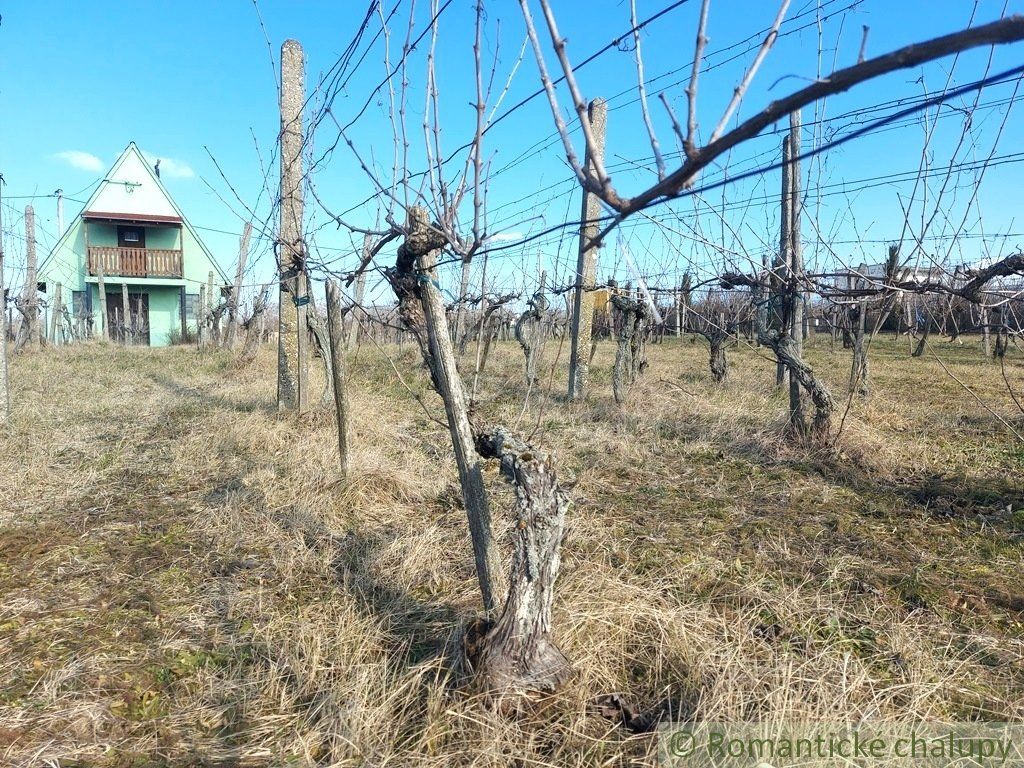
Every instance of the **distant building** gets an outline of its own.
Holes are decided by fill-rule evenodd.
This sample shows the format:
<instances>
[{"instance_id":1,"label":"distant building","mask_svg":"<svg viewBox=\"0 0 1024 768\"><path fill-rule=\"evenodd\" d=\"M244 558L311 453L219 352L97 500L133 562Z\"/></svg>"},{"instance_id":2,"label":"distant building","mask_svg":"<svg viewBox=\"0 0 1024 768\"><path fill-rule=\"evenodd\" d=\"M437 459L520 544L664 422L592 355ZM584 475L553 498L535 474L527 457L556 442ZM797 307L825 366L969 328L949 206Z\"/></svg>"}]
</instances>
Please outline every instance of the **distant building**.
<instances>
[{"instance_id":1,"label":"distant building","mask_svg":"<svg viewBox=\"0 0 1024 768\"><path fill-rule=\"evenodd\" d=\"M883 262L870 265L863 263L856 267L851 267L839 270L833 281L836 288L849 290L860 288L880 287L886 280L887 264ZM944 282L949 283L951 275L947 270L929 265L902 265L898 267L896 277L898 282L913 282L919 284L931 283L936 284Z\"/></svg>"},{"instance_id":2,"label":"distant building","mask_svg":"<svg viewBox=\"0 0 1024 768\"><path fill-rule=\"evenodd\" d=\"M977 271L986 267L999 260L995 258L985 258L973 263L942 267L922 259L925 263L898 266L896 280L901 283L913 282L919 285L942 285L953 288L962 287ZM886 282L886 263L867 264L863 263L856 267L842 269L835 273L831 282L836 288L848 290L880 287ZM995 278L986 285L987 292L1009 295L1019 294L1024 288L1024 277L1017 274L1005 277Z\"/></svg>"},{"instance_id":3,"label":"distant building","mask_svg":"<svg viewBox=\"0 0 1024 768\"><path fill-rule=\"evenodd\" d=\"M228 284L228 278L133 142L129 144L108 172L79 215L59 237L57 243L38 269L38 279L42 290L52 297L55 284L61 284L63 300L79 323L85 320L93 335L100 336L105 325L116 340L130 327L135 342L159 347L169 344L176 332L184 336L189 327L195 328L200 286L207 282L209 273L213 271L215 291ZM101 269L106 290L107 317L101 317L98 284ZM128 286L130 318L123 318L122 285ZM211 300L219 304L219 294Z\"/></svg>"}]
</instances>

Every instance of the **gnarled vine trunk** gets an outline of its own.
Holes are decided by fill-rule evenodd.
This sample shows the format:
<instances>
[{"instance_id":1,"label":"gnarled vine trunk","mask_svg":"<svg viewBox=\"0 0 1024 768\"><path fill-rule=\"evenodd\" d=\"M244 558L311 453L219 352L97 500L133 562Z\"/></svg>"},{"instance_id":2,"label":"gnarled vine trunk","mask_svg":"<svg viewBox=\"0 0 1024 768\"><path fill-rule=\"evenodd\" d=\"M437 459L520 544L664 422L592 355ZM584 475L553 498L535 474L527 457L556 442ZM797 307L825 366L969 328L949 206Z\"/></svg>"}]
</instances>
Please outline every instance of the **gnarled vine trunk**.
<instances>
[{"instance_id":1,"label":"gnarled vine trunk","mask_svg":"<svg viewBox=\"0 0 1024 768\"><path fill-rule=\"evenodd\" d=\"M267 307L268 297L268 289L264 288L254 301L252 313L248 319L243 322L242 326L246 333L244 345L238 361L247 365L255 359L262 336L261 319Z\"/></svg>"},{"instance_id":2,"label":"gnarled vine trunk","mask_svg":"<svg viewBox=\"0 0 1024 768\"><path fill-rule=\"evenodd\" d=\"M912 357L920 357L924 354L931 331L932 327L932 321L930 315L925 322L924 329L912 354Z\"/></svg>"},{"instance_id":3,"label":"gnarled vine trunk","mask_svg":"<svg viewBox=\"0 0 1024 768\"><path fill-rule=\"evenodd\" d=\"M728 362L726 356L726 347L725 343L729 335L721 330L714 330L708 336L710 353L709 362L710 370L713 380L717 383L721 383L725 381L728 375Z\"/></svg>"},{"instance_id":4,"label":"gnarled vine trunk","mask_svg":"<svg viewBox=\"0 0 1024 768\"><path fill-rule=\"evenodd\" d=\"M467 516L486 617L471 623L464 638L464 652L481 685L491 693L552 690L565 680L571 667L550 638L551 612L568 501L557 482L552 458L513 438L501 428L481 433L471 425L468 398L458 369L444 304L436 284L437 255L445 244L444 235L430 223L426 209L415 206L408 211L405 239L398 250L396 266L385 272L399 300L399 317L417 338L435 387L444 402ZM503 473L516 487L518 522L507 601L499 613L495 599L504 589L500 560L492 532L488 498L482 474L483 459L498 459ZM489 327L485 316L482 331Z\"/></svg>"},{"instance_id":5,"label":"gnarled vine trunk","mask_svg":"<svg viewBox=\"0 0 1024 768\"><path fill-rule=\"evenodd\" d=\"M853 357L851 375L851 391L855 391L863 398L868 397L870 391L869 378L869 365L866 352L865 340L866 322L866 303L862 300L858 306L850 310L849 317L850 326L853 330Z\"/></svg>"},{"instance_id":6,"label":"gnarled vine trunk","mask_svg":"<svg viewBox=\"0 0 1024 768\"><path fill-rule=\"evenodd\" d=\"M538 359L544 340L544 332L543 323L544 313L547 308L547 301L544 295L544 278L542 274L540 288L530 301L527 308L518 318L514 327L514 335L524 353L526 370L527 386L538 383L536 372Z\"/></svg>"},{"instance_id":7,"label":"gnarled vine trunk","mask_svg":"<svg viewBox=\"0 0 1024 768\"><path fill-rule=\"evenodd\" d=\"M621 295L613 295L610 300L618 312L621 326L618 338L617 352L613 370L613 395L616 403L621 404L625 402L629 386L635 382L637 375L647 368L646 353L646 336L649 330L647 320L649 311L643 302Z\"/></svg>"},{"instance_id":8,"label":"gnarled vine trunk","mask_svg":"<svg viewBox=\"0 0 1024 768\"><path fill-rule=\"evenodd\" d=\"M551 618L555 584L560 566L560 553L569 501L559 484L551 457L512 436L501 427L477 433L476 448L481 457L499 460L501 473L515 486L517 523L507 599L497 621L477 632L477 641L466 645L467 659L485 689L493 694L552 691L558 688L572 673L571 664L552 639Z\"/></svg>"},{"instance_id":9,"label":"gnarled vine trunk","mask_svg":"<svg viewBox=\"0 0 1024 768\"><path fill-rule=\"evenodd\" d=\"M815 375L811 366L800 358L796 351L794 342L788 334L770 330L761 336L761 344L772 349L778 360L808 393L814 407L814 413L808 435L816 439L822 439L828 436L831 426L831 419L835 409L834 402L827 388Z\"/></svg>"}]
</instances>

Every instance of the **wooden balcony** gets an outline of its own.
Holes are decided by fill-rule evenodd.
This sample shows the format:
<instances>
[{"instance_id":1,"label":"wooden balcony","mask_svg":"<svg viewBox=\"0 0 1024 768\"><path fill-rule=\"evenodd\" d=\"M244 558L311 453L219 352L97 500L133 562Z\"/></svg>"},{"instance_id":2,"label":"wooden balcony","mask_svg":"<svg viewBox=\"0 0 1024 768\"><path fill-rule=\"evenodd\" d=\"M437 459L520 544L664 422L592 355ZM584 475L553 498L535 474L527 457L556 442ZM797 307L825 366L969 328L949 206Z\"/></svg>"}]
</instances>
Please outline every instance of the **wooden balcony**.
<instances>
[{"instance_id":1,"label":"wooden balcony","mask_svg":"<svg viewBox=\"0 0 1024 768\"><path fill-rule=\"evenodd\" d=\"M89 246L88 251L88 271L90 275L97 275L101 266L105 276L179 278L183 275L182 250L116 247L99 247Z\"/></svg>"}]
</instances>

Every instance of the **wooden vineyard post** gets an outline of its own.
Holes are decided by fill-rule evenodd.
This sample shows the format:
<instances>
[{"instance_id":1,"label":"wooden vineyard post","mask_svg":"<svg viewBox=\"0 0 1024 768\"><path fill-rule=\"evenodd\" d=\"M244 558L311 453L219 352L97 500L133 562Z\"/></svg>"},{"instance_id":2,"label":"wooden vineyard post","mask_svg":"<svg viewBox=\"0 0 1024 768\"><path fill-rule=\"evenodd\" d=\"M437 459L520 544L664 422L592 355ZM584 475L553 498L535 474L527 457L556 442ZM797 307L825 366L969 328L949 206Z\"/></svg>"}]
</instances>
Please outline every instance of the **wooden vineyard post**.
<instances>
[{"instance_id":1,"label":"wooden vineyard post","mask_svg":"<svg viewBox=\"0 0 1024 768\"><path fill-rule=\"evenodd\" d=\"M205 337L207 346L217 346L218 340L214 332L214 311L215 305L214 282L215 278L214 273L211 269L208 273L208 278L206 286L204 310L204 314L206 321L206 335Z\"/></svg>"},{"instance_id":2,"label":"wooden vineyard post","mask_svg":"<svg viewBox=\"0 0 1024 768\"><path fill-rule=\"evenodd\" d=\"M246 263L252 229L252 222L246 222L240 240L238 261L235 279L229 299L228 314L228 324L225 337L224 346L229 349L233 348L236 341L239 323L240 294Z\"/></svg>"},{"instance_id":3,"label":"wooden vineyard post","mask_svg":"<svg viewBox=\"0 0 1024 768\"><path fill-rule=\"evenodd\" d=\"M584 189L583 196L580 237L572 318L568 395L570 400L579 400L585 397L589 371L594 301L593 289L596 283L599 246L593 242L600 230L598 220L601 214L600 202L597 196ZM595 99L589 105L589 117L595 141L593 151L598 162L603 163L604 147L607 119L607 103L602 99ZM588 171L593 172L595 159L588 148L586 163Z\"/></svg>"},{"instance_id":4,"label":"wooden vineyard post","mask_svg":"<svg viewBox=\"0 0 1024 768\"><path fill-rule=\"evenodd\" d=\"M10 419L10 405L8 371L7 336L8 336L6 294L4 275L4 262L5 258L2 233L0 236L0 425L7 424ZM2 199L0 199L0 234L3 231L2 224ZM2 195L3 177L0 173L0 195Z\"/></svg>"},{"instance_id":5,"label":"wooden vineyard post","mask_svg":"<svg viewBox=\"0 0 1024 768\"><path fill-rule=\"evenodd\" d=\"M97 263L97 284L100 309L100 320L102 328L102 337L104 341L110 341L110 332L107 311L107 299L106 294L103 267L100 259Z\"/></svg>"},{"instance_id":6,"label":"wooden vineyard post","mask_svg":"<svg viewBox=\"0 0 1024 768\"><path fill-rule=\"evenodd\" d=\"M63 331L62 318L62 285L58 282L55 286L53 304L51 311L51 319L50 340L52 345L56 346L60 343L58 340Z\"/></svg>"},{"instance_id":7,"label":"wooden vineyard post","mask_svg":"<svg viewBox=\"0 0 1024 768\"><path fill-rule=\"evenodd\" d=\"M465 385L459 373L444 302L436 283L437 257L445 243L444 236L431 225L428 211L419 205L408 209L404 241L398 248L396 266L385 274L398 299L397 314L404 328L411 332L430 371L432 383L444 402L472 544L474 559L484 607L489 615L493 615L503 590L501 560L493 535L487 494L483 479L482 461L477 454Z\"/></svg>"},{"instance_id":8,"label":"wooden vineyard post","mask_svg":"<svg viewBox=\"0 0 1024 768\"><path fill-rule=\"evenodd\" d=\"M481 462L476 453L472 429L469 421L468 402L464 384L457 368L455 352L448 326L444 303L440 293L434 284L437 252L431 250L417 258L418 272L427 278L421 282L421 298L430 347L434 360L436 381L445 405L472 539L479 582L485 609L490 614L495 610L502 586L501 562L493 535L487 496L483 481Z\"/></svg>"},{"instance_id":9,"label":"wooden vineyard post","mask_svg":"<svg viewBox=\"0 0 1024 768\"><path fill-rule=\"evenodd\" d=\"M344 326L339 289L335 281L330 280L326 281L326 297L332 380L336 410L339 450L339 464L342 477L347 477L348 471L348 411L344 349Z\"/></svg>"},{"instance_id":10,"label":"wooden vineyard post","mask_svg":"<svg viewBox=\"0 0 1024 768\"><path fill-rule=\"evenodd\" d=\"M790 191L790 201L789 210L790 218L789 235L791 240L789 249L790 265L789 274L792 282L789 294L790 309L789 314L789 332L793 342L793 350L796 357L803 359L803 327L804 323L803 280L803 264L801 234L802 201L801 194L800 162L799 157L801 149L801 116L799 110L790 114L790 169L789 173ZM791 426L802 434L806 428L802 400L801 384L792 371L789 378L790 416Z\"/></svg>"},{"instance_id":11,"label":"wooden vineyard post","mask_svg":"<svg viewBox=\"0 0 1024 768\"><path fill-rule=\"evenodd\" d=\"M771 319L771 324L782 332L786 322L787 294L791 262L790 251L792 240L790 232L792 195L791 180L792 167L790 162L792 146L788 134L782 140L782 149L780 221L780 238L779 253L773 264L773 274L770 279L773 289L771 293L774 315ZM786 370L781 358L776 365L776 386L781 389L785 383Z\"/></svg>"},{"instance_id":12,"label":"wooden vineyard post","mask_svg":"<svg viewBox=\"0 0 1024 768\"><path fill-rule=\"evenodd\" d=\"M206 326L206 285L200 285L197 312L197 344L199 348L205 348L207 337Z\"/></svg>"},{"instance_id":13,"label":"wooden vineyard post","mask_svg":"<svg viewBox=\"0 0 1024 768\"><path fill-rule=\"evenodd\" d=\"M34 208L29 204L25 209L24 215L26 259L26 280L23 294L24 308L24 314L27 324L27 335L25 340L31 348L38 349L41 345L42 328L41 328L37 285L35 223Z\"/></svg>"},{"instance_id":14,"label":"wooden vineyard post","mask_svg":"<svg viewBox=\"0 0 1024 768\"><path fill-rule=\"evenodd\" d=\"M360 331L358 312L362 311L362 304L364 300L366 279L366 271L362 270L356 278L355 286L354 305L349 314L351 319L347 341L347 348L349 352L354 352L358 345L358 339ZM363 259L367 261L372 245L372 236L366 233L363 244Z\"/></svg>"},{"instance_id":15,"label":"wooden vineyard post","mask_svg":"<svg viewBox=\"0 0 1024 768\"><path fill-rule=\"evenodd\" d=\"M281 47L280 144L280 211L278 244L278 255L280 266L278 384L277 402L279 411L296 411L301 414L306 410L308 369L307 330L306 306L307 302L303 236L302 110L305 97L304 82L304 56L302 46L296 40L286 40Z\"/></svg>"},{"instance_id":16,"label":"wooden vineyard post","mask_svg":"<svg viewBox=\"0 0 1024 768\"><path fill-rule=\"evenodd\" d=\"M122 283L122 318L123 330L122 328L123 337L122 342L127 347L131 342L131 315L128 288L127 283Z\"/></svg>"}]
</instances>

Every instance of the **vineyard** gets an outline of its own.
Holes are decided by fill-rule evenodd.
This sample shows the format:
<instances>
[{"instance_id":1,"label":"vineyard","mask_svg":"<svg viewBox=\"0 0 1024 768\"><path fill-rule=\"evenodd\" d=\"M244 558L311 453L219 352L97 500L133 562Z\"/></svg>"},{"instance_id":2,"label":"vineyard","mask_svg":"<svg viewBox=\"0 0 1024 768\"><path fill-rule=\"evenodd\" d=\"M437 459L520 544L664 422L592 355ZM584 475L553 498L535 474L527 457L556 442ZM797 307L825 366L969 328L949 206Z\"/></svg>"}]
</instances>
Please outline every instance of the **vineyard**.
<instances>
[{"instance_id":1,"label":"vineyard","mask_svg":"<svg viewBox=\"0 0 1024 768\"><path fill-rule=\"evenodd\" d=\"M0 190L0 763L22 766L699 765L678 749L680 728L719 723L787 732L798 723L904 728L942 724L1011 730L1024 722L1024 255L1015 226L1024 17L977 2L952 33L931 16L912 28L859 3L782 1L760 21L730 18L712 1L616 5L617 20L583 18L569 3L367 2L364 14L341 13L326 44L322 17L296 9L313 44L272 38L289 25L281 7L253 2L262 82L273 72L274 130L234 130L247 102L208 121L202 199L187 188L191 167L128 142L111 166L79 150L49 156L103 176L75 194ZM82 208L65 222L65 200Z\"/></svg>"},{"instance_id":2,"label":"vineyard","mask_svg":"<svg viewBox=\"0 0 1024 768\"><path fill-rule=\"evenodd\" d=\"M350 478L339 483L333 423L322 415L301 428L278 419L272 406L274 357L268 350L241 375L228 354L110 352L102 364L83 347L16 361L18 386L50 392L19 438L39 447L25 458L5 436L5 493L19 500L3 519L3 733L9 762L111 765L317 762L439 765L524 759L562 765L654 760L649 730L658 718L832 718L849 711L895 720L1022 717L1021 570L1019 448L993 446L991 422L965 407L954 381L925 400L914 383L924 372L939 379L942 369L926 359L907 367L905 345L884 339L873 354L878 393L869 405L852 407L838 453L794 451L778 438L786 426L761 354L741 348L724 388L702 373L707 350L686 340L656 346L649 371L624 409L613 404L608 373L613 345L601 345L595 359L604 392L578 407L548 401L540 420L563 472L573 477L573 502L555 608L557 638L577 672L557 699L520 718L483 717L480 697L455 677L462 624L476 615L479 599L447 430L424 414L381 354L363 348L352 362ZM489 417L516 419L524 392L517 346L500 344L486 386ZM975 345L951 351L952 372L982 395L1009 406ZM837 386L848 375L842 351L811 345L810 357ZM148 417L121 431L108 418L141 397ZM60 388L47 385L57 362L74 373ZM405 382L429 399L429 379L421 372ZM72 415L61 404L74 396L86 405ZM621 697L629 717L610 704L612 693ZM500 540L510 535L502 512ZM411 347L398 362L414 363Z\"/></svg>"}]
</instances>

